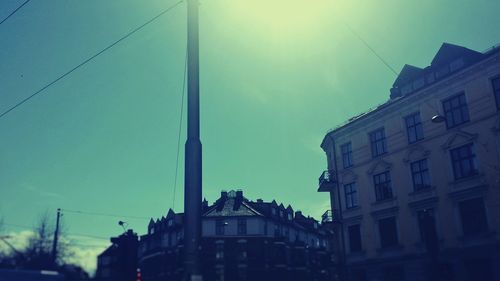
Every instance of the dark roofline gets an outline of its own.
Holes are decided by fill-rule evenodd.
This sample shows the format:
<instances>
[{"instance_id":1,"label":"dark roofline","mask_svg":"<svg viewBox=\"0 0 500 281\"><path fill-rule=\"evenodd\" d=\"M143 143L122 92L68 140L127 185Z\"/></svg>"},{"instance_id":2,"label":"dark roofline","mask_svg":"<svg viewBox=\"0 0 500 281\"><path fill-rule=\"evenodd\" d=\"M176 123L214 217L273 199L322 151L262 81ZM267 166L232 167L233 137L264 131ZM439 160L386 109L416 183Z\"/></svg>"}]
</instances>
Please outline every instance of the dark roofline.
<instances>
[{"instance_id":1,"label":"dark roofline","mask_svg":"<svg viewBox=\"0 0 500 281\"><path fill-rule=\"evenodd\" d=\"M373 114L384 109L389 106L409 96L411 96L414 94L410 94L387 100L387 101L383 103L369 109L368 110L350 118L339 125L327 131L320 146L323 147L326 142L328 136L333 134L341 130L350 125L371 116ZM416 93L421 92L441 82L453 77L457 74L478 64L496 54L500 52L500 43L481 53L485 56L479 60L467 66L459 71L455 73L450 76L446 77L442 80L436 81L436 83L430 84L422 88L415 92Z\"/></svg>"}]
</instances>

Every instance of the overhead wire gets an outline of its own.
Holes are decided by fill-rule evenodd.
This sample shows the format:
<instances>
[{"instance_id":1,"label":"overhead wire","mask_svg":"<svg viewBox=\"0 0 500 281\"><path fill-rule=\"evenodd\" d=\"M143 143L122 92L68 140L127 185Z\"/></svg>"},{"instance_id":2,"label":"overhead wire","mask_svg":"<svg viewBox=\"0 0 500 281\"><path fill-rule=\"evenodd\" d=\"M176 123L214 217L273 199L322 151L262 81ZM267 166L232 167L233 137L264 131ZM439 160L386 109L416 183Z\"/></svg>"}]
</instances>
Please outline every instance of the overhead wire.
<instances>
[{"instance_id":1,"label":"overhead wire","mask_svg":"<svg viewBox=\"0 0 500 281\"><path fill-rule=\"evenodd\" d=\"M173 192L172 209L175 210L176 190L178 174L179 160L180 151L181 135L182 128L183 114L184 105L185 89L186 83L187 61L187 45L186 47L186 51L184 67L183 80L182 88L181 101L180 115L179 122L178 137L177 146L176 163L174 181Z\"/></svg>"},{"instance_id":2,"label":"overhead wire","mask_svg":"<svg viewBox=\"0 0 500 281\"><path fill-rule=\"evenodd\" d=\"M374 54L387 68L397 76L398 76L398 74L396 70L380 55L378 53L375 49L370 46L371 45L359 35L347 22L344 22L344 23L349 30Z\"/></svg>"},{"instance_id":3,"label":"overhead wire","mask_svg":"<svg viewBox=\"0 0 500 281\"><path fill-rule=\"evenodd\" d=\"M27 0L24 2L14 10L5 18L0 22L0 25L4 23L6 21L13 15L20 10L23 6L27 4L30 0Z\"/></svg>"},{"instance_id":4,"label":"overhead wire","mask_svg":"<svg viewBox=\"0 0 500 281\"><path fill-rule=\"evenodd\" d=\"M109 240L109 237L98 236L94 235L78 233L70 232L68 233L64 233L68 236L76 236L83 237L92 238L96 239ZM33 226L23 225L18 224L6 223L4 221L3 225L23 229L30 230L34 228Z\"/></svg>"},{"instance_id":5,"label":"overhead wire","mask_svg":"<svg viewBox=\"0 0 500 281\"><path fill-rule=\"evenodd\" d=\"M83 66L110 49L122 41L126 39L135 33L159 18L160 17L173 9L183 2L185 0L180 0L167 8L152 18L141 25L137 27L109 45L100 51L85 60L71 69L66 72L37 91L9 108L0 114L0 118L1 118L13 110L20 106L45 90L67 76L79 68Z\"/></svg>"},{"instance_id":6,"label":"overhead wire","mask_svg":"<svg viewBox=\"0 0 500 281\"><path fill-rule=\"evenodd\" d=\"M63 211L67 213L80 214L84 215L99 216L111 217L118 218L139 219L137 220L148 220L151 218L147 217L138 216L122 215L114 214L97 212L93 212L77 210L65 209L60 209Z\"/></svg>"}]
</instances>

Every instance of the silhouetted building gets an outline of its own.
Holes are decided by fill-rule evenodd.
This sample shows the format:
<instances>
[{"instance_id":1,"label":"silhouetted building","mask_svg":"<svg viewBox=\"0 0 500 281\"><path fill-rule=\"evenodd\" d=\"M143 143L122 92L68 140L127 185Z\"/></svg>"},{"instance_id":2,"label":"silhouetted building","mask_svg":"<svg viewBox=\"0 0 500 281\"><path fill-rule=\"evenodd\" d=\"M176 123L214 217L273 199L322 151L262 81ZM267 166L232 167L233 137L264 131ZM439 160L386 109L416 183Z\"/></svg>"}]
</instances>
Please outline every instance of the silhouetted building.
<instances>
[{"instance_id":1,"label":"silhouetted building","mask_svg":"<svg viewBox=\"0 0 500 281\"><path fill-rule=\"evenodd\" d=\"M473 280L500 280L500 47L481 53L463 47L445 43L441 47L428 67L423 68L405 65L393 85L389 101L367 112L352 118L326 135L321 145L328 158L328 170L322 174L318 192L330 192L337 242L336 247L340 253L345 253L337 263L342 267L343 263L350 280Z\"/></svg>"},{"instance_id":2,"label":"silhouetted building","mask_svg":"<svg viewBox=\"0 0 500 281\"><path fill-rule=\"evenodd\" d=\"M220 198L210 207L207 201L203 201L202 230L202 264L204 281L219 280L329 280L332 262L327 239L327 233L319 222L310 217L305 217L300 211L294 212L291 206L278 205L276 201L266 202L262 200L252 201L245 198L242 191L223 191ZM141 237L139 252L139 263L143 281L170 280L183 280L183 214L177 214L169 210L167 216L150 222L147 234Z\"/></svg>"},{"instance_id":3,"label":"silhouetted building","mask_svg":"<svg viewBox=\"0 0 500 281\"><path fill-rule=\"evenodd\" d=\"M105 251L98 256L97 261L97 269L95 279L98 281L136 281L137 271L138 266L137 261L138 246L139 244L137 234L130 230L117 237L110 238L112 245L108 247Z\"/></svg>"}]
</instances>

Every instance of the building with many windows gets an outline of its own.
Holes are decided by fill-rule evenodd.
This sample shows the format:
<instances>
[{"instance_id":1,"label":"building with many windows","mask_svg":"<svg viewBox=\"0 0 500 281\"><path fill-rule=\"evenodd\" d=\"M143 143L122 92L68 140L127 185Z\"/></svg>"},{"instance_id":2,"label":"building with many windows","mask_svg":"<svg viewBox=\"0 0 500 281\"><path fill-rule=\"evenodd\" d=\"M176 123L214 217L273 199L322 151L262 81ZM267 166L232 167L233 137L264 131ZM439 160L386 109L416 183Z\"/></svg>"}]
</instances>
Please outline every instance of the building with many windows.
<instances>
[{"instance_id":1,"label":"building with many windows","mask_svg":"<svg viewBox=\"0 0 500 281\"><path fill-rule=\"evenodd\" d=\"M203 202L202 228L202 242L201 240L203 280L250 280L331 280L332 266L332 254L329 248L328 240L331 236L324 226L313 218L304 216L300 211L294 212L291 206L261 200L251 201L244 197L242 191L223 191L220 198L210 207L206 201ZM170 280L183 280L183 213L176 214L170 209L166 216L150 222L147 235L141 236L139 250L139 265L143 281Z\"/></svg>"},{"instance_id":2,"label":"building with many windows","mask_svg":"<svg viewBox=\"0 0 500 281\"><path fill-rule=\"evenodd\" d=\"M482 53L459 46L444 43L428 67L423 68L405 65L393 85L389 101L356 117L327 133L321 145L327 156L328 168L320 177L319 192L329 192L334 216L337 249L340 254L339 267L349 280L500 280L500 47Z\"/></svg>"}]
</instances>

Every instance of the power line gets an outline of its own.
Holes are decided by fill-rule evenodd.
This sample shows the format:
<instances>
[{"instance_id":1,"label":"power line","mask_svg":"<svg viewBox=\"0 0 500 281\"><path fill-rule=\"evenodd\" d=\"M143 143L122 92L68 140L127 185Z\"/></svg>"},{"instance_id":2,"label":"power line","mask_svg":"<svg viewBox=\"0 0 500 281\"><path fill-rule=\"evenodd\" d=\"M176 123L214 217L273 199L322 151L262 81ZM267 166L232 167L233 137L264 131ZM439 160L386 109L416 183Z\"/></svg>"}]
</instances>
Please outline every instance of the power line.
<instances>
[{"instance_id":1,"label":"power line","mask_svg":"<svg viewBox=\"0 0 500 281\"><path fill-rule=\"evenodd\" d=\"M91 235L87 234L71 233L65 233L69 236L72 236L88 238L98 239L105 240L110 240L110 237L106 237Z\"/></svg>"},{"instance_id":2,"label":"power line","mask_svg":"<svg viewBox=\"0 0 500 281\"><path fill-rule=\"evenodd\" d=\"M69 243L70 246L74 246L86 248L106 248L110 246L111 245L96 245L90 244L74 243Z\"/></svg>"},{"instance_id":3,"label":"power line","mask_svg":"<svg viewBox=\"0 0 500 281\"><path fill-rule=\"evenodd\" d=\"M79 64L63 74L34 93L19 102L2 113L0 114L0 118L1 118L10 112L26 102L35 96L41 93L45 90L70 74L76 70L89 62L100 55L113 47L119 43L132 35L154 21L163 15L170 11L185 0L180 0L166 9L161 12L157 15L143 24L137 27L131 31L103 49L97 53L93 55Z\"/></svg>"},{"instance_id":4,"label":"power line","mask_svg":"<svg viewBox=\"0 0 500 281\"><path fill-rule=\"evenodd\" d=\"M101 216L119 218L126 218L131 219L148 220L151 218L147 217L135 216L130 216L114 214L105 213L95 212L91 212L76 210L62 209L64 212L69 213L80 214L84 215L97 216Z\"/></svg>"},{"instance_id":5,"label":"power line","mask_svg":"<svg viewBox=\"0 0 500 281\"><path fill-rule=\"evenodd\" d=\"M398 76L398 74L393 67L390 66L374 49L357 33L348 23L344 22L344 23L349 30L368 48L387 68L397 76Z\"/></svg>"},{"instance_id":6,"label":"power line","mask_svg":"<svg viewBox=\"0 0 500 281\"><path fill-rule=\"evenodd\" d=\"M13 15L19 10L26 4L31 0L27 0L23 3L13 11L4 19L0 22L0 26L2 24Z\"/></svg>"},{"instance_id":7,"label":"power line","mask_svg":"<svg viewBox=\"0 0 500 281\"><path fill-rule=\"evenodd\" d=\"M178 137L177 148L176 163L174 181L173 192L173 196L172 209L175 210L176 190L178 173L179 159L180 150L181 134L183 115L184 104L185 90L186 81L187 63L187 45L186 48L186 52L184 68L183 79L182 89L181 100L180 116L179 121Z\"/></svg>"},{"instance_id":8,"label":"power line","mask_svg":"<svg viewBox=\"0 0 500 281\"><path fill-rule=\"evenodd\" d=\"M107 240L111 239L108 237L98 236L86 234L76 233L66 233L65 232L66 236L71 236L84 237L98 239ZM32 226L16 224L7 223L3 223L3 225L9 226L22 229L28 229L32 230L34 227Z\"/></svg>"}]
</instances>

